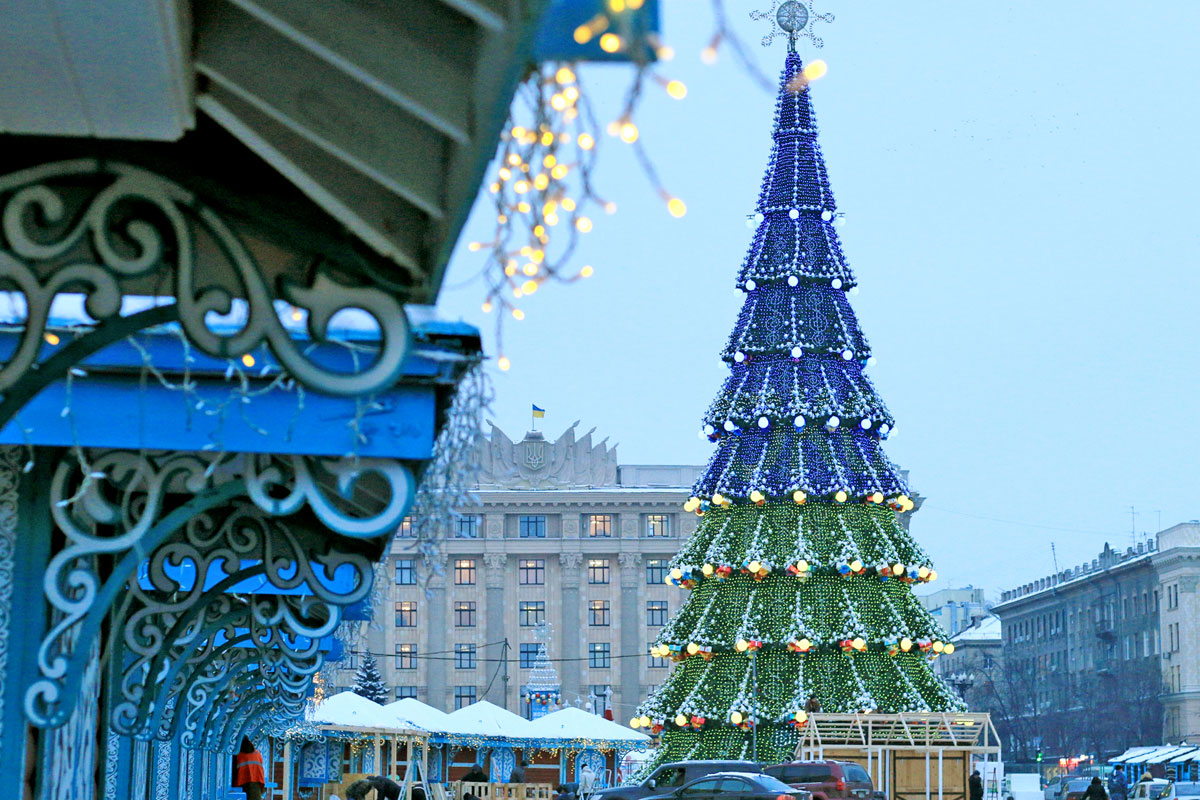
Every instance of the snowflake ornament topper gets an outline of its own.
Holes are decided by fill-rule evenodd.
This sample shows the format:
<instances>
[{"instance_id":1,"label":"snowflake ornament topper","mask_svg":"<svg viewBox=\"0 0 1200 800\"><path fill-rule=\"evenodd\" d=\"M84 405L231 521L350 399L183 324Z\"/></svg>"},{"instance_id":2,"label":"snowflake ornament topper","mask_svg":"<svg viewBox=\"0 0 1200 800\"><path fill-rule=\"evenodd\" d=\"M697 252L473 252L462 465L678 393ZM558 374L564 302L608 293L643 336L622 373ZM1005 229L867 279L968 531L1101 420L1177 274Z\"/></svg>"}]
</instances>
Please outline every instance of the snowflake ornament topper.
<instances>
[{"instance_id":1,"label":"snowflake ornament topper","mask_svg":"<svg viewBox=\"0 0 1200 800\"><path fill-rule=\"evenodd\" d=\"M755 20L770 20L771 30L761 41L763 46L770 46L777 35L785 35L789 42L789 49L794 49L796 38L801 36L809 39L818 48L823 47L823 40L813 31L813 24L817 22L833 22L835 18L832 13L817 14L814 8L814 0L803 2L796 0L786 0L780 4L777 0L772 0L771 8L764 10L750 11L750 17Z\"/></svg>"}]
</instances>

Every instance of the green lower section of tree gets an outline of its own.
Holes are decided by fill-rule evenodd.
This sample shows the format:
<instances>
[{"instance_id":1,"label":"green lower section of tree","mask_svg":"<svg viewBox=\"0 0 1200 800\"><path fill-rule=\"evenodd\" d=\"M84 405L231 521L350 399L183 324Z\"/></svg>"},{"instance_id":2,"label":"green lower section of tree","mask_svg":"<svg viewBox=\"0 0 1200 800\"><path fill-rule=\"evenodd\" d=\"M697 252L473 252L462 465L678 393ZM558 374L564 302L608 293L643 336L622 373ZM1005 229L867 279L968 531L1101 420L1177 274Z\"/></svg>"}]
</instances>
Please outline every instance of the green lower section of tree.
<instances>
[{"instance_id":1,"label":"green lower section of tree","mask_svg":"<svg viewBox=\"0 0 1200 800\"><path fill-rule=\"evenodd\" d=\"M792 760L800 737L800 732L791 726L764 726L757 732L757 743L751 731L730 727L707 729L700 731L674 731L663 734L663 745L651 764L644 769L642 774L647 774L660 764L678 761L710 759L719 760L736 760L741 759L766 763L777 763Z\"/></svg>"}]
</instances>

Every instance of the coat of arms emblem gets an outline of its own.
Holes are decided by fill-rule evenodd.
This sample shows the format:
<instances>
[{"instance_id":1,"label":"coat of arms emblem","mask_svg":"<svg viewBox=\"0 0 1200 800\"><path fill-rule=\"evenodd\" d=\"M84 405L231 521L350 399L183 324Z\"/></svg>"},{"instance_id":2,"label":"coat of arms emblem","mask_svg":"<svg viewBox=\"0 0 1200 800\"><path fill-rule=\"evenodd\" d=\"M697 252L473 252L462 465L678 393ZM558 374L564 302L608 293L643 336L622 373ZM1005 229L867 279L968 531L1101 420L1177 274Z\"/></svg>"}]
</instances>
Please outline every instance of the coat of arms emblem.
<instances>
[{"instance_id":1,"label":"coat of arms emblem","mask_svg":"<svg viewBox=\"0 0 1200 800\"><path fill-rule=\"evenodd\" d=\"M545 447L546 443L543 441L527 441L523 443L524 451L524 463L530 469L537 470L545 465Z\"/></svg>"}]
</instances>

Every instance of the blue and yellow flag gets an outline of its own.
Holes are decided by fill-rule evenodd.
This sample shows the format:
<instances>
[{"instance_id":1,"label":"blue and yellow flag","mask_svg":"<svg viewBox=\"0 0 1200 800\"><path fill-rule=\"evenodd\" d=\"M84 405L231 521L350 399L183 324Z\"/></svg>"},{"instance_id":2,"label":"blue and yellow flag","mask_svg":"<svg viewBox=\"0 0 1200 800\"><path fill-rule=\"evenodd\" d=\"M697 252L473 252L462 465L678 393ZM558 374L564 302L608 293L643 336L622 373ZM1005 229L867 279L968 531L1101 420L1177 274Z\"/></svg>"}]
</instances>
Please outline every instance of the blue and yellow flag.
<instances>
[{"instance_id":1,"label":"blue and yellow flag","mask_svg":"<svg viewBox=\"0 0 1200 800\"><path fill-rule=\"evenodd\" d=\"M544 418L545 414L545 410L539 407L535 404L532 404L532 416L535 418Z\"/></svg>"}]
</instances>

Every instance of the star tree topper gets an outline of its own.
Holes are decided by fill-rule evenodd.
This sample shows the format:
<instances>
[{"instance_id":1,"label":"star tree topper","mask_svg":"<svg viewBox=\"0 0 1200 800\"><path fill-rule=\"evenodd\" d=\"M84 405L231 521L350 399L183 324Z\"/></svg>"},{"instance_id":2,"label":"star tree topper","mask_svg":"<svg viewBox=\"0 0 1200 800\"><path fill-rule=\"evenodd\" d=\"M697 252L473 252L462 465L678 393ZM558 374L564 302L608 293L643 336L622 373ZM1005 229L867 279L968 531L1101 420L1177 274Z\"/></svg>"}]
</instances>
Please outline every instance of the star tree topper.
<instances>
[{"instance_id":1,"label":"star tree topper","mask_svg":"<svg viewBox=\"0 0 1200 800\"><path fill-rule=\"evenodd\" d=\"M802 36L809 39L815 47L823 47L823 40L814 33L812 22L833 22L835 17L832 13L817 14L813 6L814 0L808 0L804 3L793 0L786 0L780 5L777 0L773 0L770 9L750 12L750 18L757 20L768 19L771 23L771 30L762 40L762 46L769 46L777 35L786 34L790 50L794 50L796 38Z\"/></svg>"}]
</instances>

